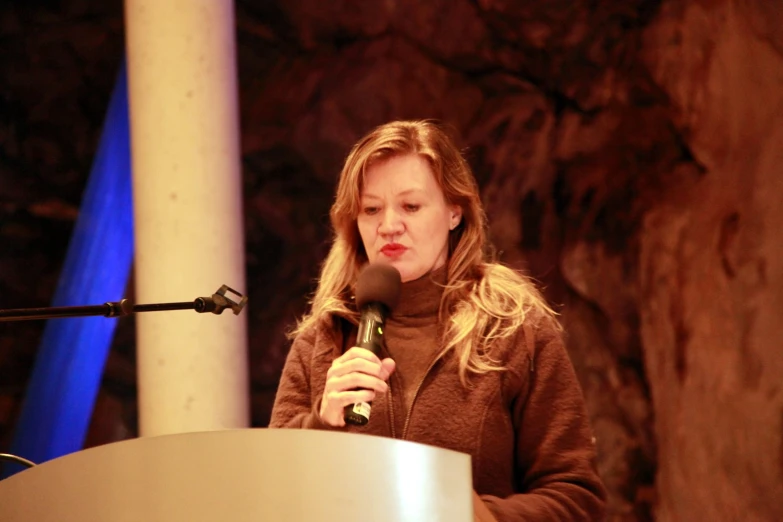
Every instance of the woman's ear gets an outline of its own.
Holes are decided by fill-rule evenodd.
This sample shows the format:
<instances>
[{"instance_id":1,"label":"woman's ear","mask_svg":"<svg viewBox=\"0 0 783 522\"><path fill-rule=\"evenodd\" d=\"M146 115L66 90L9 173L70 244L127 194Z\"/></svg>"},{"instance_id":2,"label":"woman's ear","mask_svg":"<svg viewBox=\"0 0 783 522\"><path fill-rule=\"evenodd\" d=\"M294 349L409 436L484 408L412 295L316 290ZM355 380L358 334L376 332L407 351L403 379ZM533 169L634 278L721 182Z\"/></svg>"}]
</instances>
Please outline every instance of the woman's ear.
<instances>
[{"instance_id":1,"label":"woman's ear","mask_svg":"<svg viewBox=\"0 0 783 522\"><path fill-rule=\"evenodd\" d=\"M450 220L449 229L454 230L458 226L461 221L462 217L462 208L458 205L453 205L450 210Z\"/></svg>"}]
</instances>

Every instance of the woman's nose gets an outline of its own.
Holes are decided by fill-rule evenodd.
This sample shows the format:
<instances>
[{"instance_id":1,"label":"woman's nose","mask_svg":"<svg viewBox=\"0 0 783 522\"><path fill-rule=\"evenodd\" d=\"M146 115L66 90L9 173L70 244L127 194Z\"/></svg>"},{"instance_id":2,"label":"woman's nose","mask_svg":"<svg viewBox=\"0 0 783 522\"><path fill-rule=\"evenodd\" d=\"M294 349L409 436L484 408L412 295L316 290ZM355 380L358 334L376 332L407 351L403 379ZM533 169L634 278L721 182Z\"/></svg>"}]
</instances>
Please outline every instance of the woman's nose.
<instances>
[{"instance_id":1,"label":"woman's nose","mask_svg":"<svg viewBox=\"0 0 783 522\"><path fill-rule=\"evenodd\" d=\"M404 228L404 225L400 215L393 209L388 208L383 211L378 231L381 235L394 235L402 232Z\"/></svg>"}]
</instances>

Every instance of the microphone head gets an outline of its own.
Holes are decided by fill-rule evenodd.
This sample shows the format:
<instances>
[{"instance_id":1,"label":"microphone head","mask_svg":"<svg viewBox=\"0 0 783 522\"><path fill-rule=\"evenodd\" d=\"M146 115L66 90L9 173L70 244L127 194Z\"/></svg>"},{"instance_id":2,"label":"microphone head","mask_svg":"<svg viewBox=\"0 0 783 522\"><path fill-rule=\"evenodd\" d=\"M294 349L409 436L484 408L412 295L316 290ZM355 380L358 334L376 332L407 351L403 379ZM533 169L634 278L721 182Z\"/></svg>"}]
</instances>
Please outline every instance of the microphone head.
<instances>
[{"instance_id":1,"label":"microphone head","mask_svg":"<svg viewBox=\"0 0 783 522\"><path fill-rule=\"evenodd\" d=\"M401 276L398 270L390 265L379 263L373 263L366 266L360 273L357 280L355 291L356 303L359 310L369 303L379 303L384 305L389 312L395 308L398 302L401 289Z\"/></svg>"}]
</instances>

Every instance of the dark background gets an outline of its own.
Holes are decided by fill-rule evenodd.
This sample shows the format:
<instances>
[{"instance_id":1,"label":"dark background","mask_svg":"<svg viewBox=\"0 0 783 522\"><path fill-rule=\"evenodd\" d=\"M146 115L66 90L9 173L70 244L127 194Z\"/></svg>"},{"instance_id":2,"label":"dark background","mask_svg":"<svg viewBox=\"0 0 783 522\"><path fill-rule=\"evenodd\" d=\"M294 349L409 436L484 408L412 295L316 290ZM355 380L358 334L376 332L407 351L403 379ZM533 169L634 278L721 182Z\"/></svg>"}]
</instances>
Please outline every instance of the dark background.
<instances>
[{"instance_id":1,"label":"dark background","mask_svg":"<svg viewBox=\"0 0 783 522\"><path fill-rule=\"evenodd\" d=\"M512 2L499 0L280 0L236 1L248 287L245 292L254 299L249 324L253 426L266 426L288 343L282 335L304 308L329 238L327 214L339 166L352 143L375 125L397 118L440 118L455 126L478 179L501 260L540 280L550 302L562 313L570 352L583 386L598 439L600 471L610 490L611 520L783 520L783 407L780 312L783 307L780 226L783 94L783 4L764 0L561 0ZM5 1L0 9L0 308L46 306L54 291L124 49L122 2L117 0ZM120 320L86 443L91 446L137 436L133 317ZM0 323L0 452L8 449L44 323Z\"/></svg>"}]
</instances>

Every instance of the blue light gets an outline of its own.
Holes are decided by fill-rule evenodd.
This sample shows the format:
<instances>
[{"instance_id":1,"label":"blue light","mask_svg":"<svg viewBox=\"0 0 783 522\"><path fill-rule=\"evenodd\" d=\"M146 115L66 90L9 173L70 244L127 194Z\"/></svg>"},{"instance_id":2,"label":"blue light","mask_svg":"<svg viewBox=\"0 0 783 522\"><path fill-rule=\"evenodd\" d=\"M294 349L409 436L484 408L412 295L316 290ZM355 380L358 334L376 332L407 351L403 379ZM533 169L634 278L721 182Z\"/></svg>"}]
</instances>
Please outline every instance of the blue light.
<instances>
[{"instance_id":1,"label":"blue light","mask_svg":"<svg viewBox=\"0 0 783 522\"><path fill-rule=\"evenodd\" d=\"M52 306L94 305L122 299L126 289L133 257L133 238L130 147L126 65L122 63L106 116L103 130L53 301ZM118 319L99 317L51 319L47 321L16 429L11 453L39 463L82 449Z\"/></svg>"}]
</instances>

